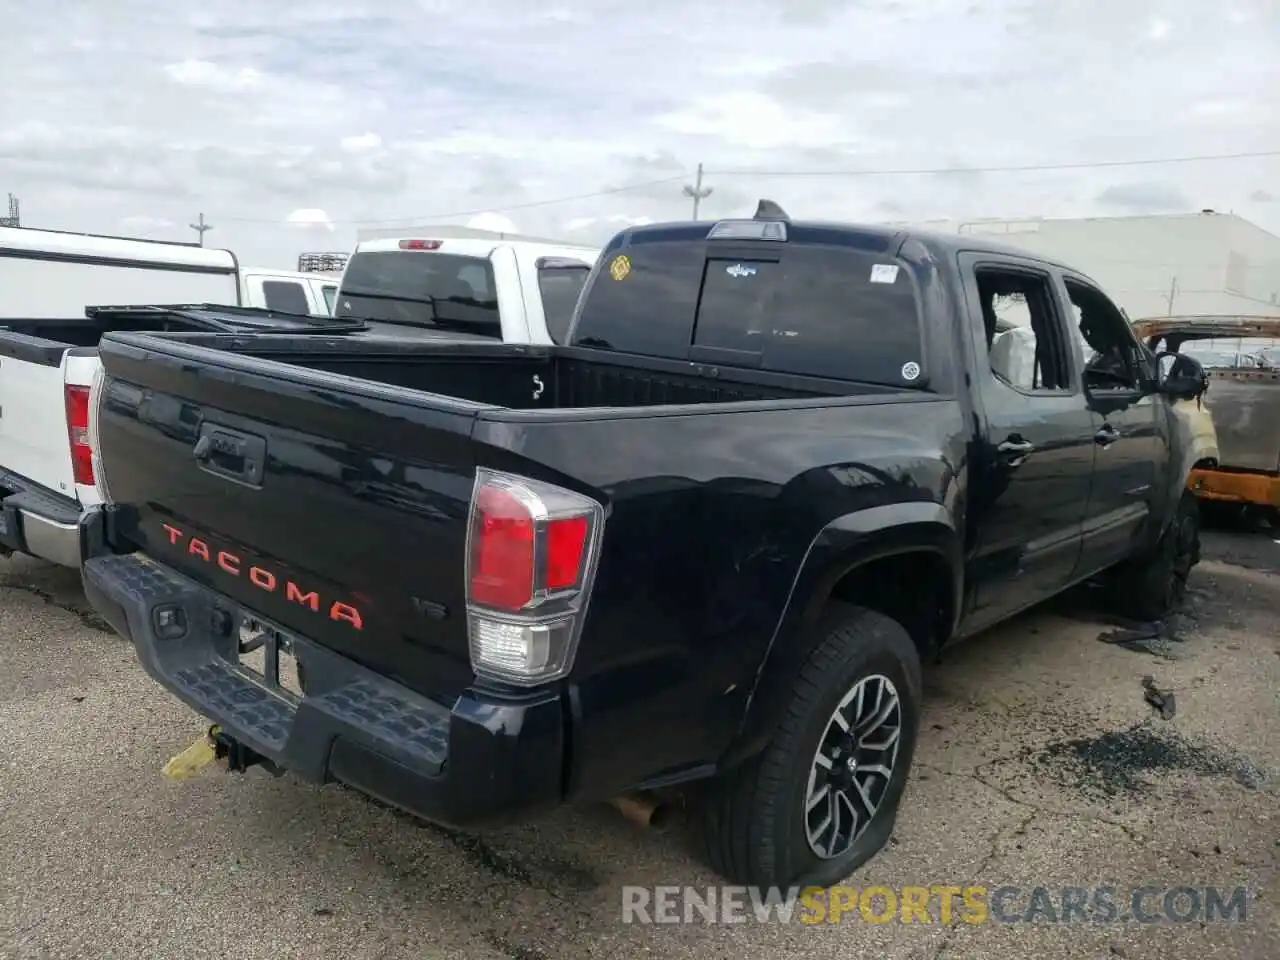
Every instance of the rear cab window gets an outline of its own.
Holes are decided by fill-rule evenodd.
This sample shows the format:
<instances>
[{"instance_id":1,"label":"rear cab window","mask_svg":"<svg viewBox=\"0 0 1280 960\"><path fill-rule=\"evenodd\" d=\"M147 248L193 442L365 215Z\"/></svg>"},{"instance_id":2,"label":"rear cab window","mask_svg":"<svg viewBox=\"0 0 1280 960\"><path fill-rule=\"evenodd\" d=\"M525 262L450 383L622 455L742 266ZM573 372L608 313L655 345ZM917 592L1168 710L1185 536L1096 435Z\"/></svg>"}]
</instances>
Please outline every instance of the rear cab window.
<instances>
[{"instance_id":1,"label":"rear cab window","mask_svg":"<svg viewBox=\"0 0 1280 960\"><path fill-rule=\"evenodd\" d=\"M502 333L493 268L488 257L444 253L432 248L401 249L356 251L350 258L339 289L335 315L415 326L461 331L501 339Z\"/></svg>"},{"instance_id":2,"label":"rear cab window","mask_svg":"<svg viewBox=\"0 0 1280 960\"><path fill-rule=\"evenodd\" d=\"M573 312L590 271L590 265L579 261L547 257L539 260L537 264L537 277L547 330L553 342L562 345L566 343Z\"/></svg>"},{"instance_id":3,"label":"rear cab window","mask_svg":"<svg viewBox=\"0 0 1280 960\"><path fill-rule=\"evenodd\" d=\"M570 336L573 345L601 347L640 355L681 359L810 377L898 386L921 386L926 380L920 298L911 264L894 256L890 235L788 223L785 240L708 239L712 224L646 228L616 239L601 256L600 265L581 301Z\"/></svg>"},{"instance_id":4,"label":"rear cab window","mask_svg":"<svg viewBox=\"0 0 1280 960\"><path fill-rule=\"evenodd\" d=\"M304 315L309 315L311 311L306 292L300 283L294 281L264 280L262 284L264 298L267 309L280 312Z\"/></svg>"}]
</instances>

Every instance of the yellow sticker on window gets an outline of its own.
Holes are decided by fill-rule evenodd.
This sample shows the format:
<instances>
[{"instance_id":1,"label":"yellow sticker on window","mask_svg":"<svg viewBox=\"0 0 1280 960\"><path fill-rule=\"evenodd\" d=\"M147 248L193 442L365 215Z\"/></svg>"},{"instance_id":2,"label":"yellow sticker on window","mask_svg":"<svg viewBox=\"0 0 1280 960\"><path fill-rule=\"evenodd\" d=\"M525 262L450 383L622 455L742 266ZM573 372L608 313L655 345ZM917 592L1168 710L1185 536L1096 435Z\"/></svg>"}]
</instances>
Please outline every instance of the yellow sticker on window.
<instances>
[{"instance_id":1,"label":"yellow sticker on window","mask_svg":"<svg viewBox=\"0 0 1280 960\"><path fill-rule=\"evenodd\" d=\"M612 278L617 281L621 281L627 277L631 270L631 263L629 257L625 255L618 255L610 262L609 271Z\"/></svg>"}]
</instances>

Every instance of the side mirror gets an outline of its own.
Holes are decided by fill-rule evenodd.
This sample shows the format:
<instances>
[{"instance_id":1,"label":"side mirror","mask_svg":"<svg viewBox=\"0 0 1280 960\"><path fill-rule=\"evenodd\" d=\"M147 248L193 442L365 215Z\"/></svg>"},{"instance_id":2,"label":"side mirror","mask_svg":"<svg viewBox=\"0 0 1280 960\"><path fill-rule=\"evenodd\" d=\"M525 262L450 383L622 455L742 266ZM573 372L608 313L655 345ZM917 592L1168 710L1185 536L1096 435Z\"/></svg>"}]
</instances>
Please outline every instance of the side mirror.
<instances>
[{"instance_id":1,"label":"side mirror","mask_svg":"<svg viewBox=\"0 0 1280 960\"><path fill-rule=\"evenodd\" d=\"M1158 366L1157 392L1176 400L1190 400L1200 398L1208 388L1208 377L1202 365L1195 359L1186 355L1172 352L1160 352L1156 358Z\"/></svg>"}]
</instances>

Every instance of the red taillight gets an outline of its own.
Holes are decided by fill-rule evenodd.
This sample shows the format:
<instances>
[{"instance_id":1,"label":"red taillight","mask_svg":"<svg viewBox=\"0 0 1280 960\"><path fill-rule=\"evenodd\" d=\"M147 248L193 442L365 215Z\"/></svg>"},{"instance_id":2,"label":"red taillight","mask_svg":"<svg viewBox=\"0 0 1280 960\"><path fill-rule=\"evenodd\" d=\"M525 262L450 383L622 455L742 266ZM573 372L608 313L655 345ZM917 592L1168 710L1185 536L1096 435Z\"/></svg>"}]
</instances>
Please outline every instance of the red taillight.
<instances>
[{"instance_id":1,"label":"red taillight","mask_svg":"<svg viewBox=\"0 0 1280 960\"><path fill-rule=\"evenodd\" d=\"M420 250L431 251L439 249L443 241L438 240L416 239L403 239L399 241L399 248L403 250Z\"/></svg>"},{"instance_id":2,"label":"red taillight","mask_svg":"<svg viewBox=\"0 0 1280 960\"><path fill-rule=\"evenodd\" d=\"M503 609L519 610L533 600L535 525L528 508L514 495L499 486L480 487L475 496L475 518L473 522L472 559L470 578L470 596L474 602Z\"/></svg>"},{"instance_id":3,"label":"red taillight","mask_svg":"<svg viewBox=\"0 0 1280 960\"><path fill-rule=\"evenodd\" d=\"M545 515L546 507L532 491L495 484L479 485L474 497L469 585L471 602L503 610L518 611L532 604L535 599L574 587L581 581L590 525L588 513L554 517Z\"/></svg>"},{"instance_id":4,"label":"red taillight","mask_svg":"<svg viewBox=\"0 0 1280 960\"><path fill-rule=\"evenodd\" d=\"M90 388L85 386L65 385L65 406L74 482L78 485L94 485L95 479L92 452L88 437L89 425L89 405Z\"/></svg>"},{"instance_id":5,"label":"red taillight","mask_svg":"<svg viewBox=\"0 0 1280 960\"><path fill-rule=\"evenodd\" d=\"M541 683L565 674L572 665L574 651L591 586L604 516L603 507L596 501L560 487L522 477L481 469L478 473L471 504L467 566L467 608L472 660L477 673L517 684Z\"/></svg>"},{"instance_id":6,"label":"red taillight","mask_svg":"<svg viewBox=\"0 0 1280 960\"><path fill-rule=\"evenodd\" d=\"M589 528L588 518L584 516L550 520L547 525L546 538L545 585L549 591L557 591L575 586L580 578Z\"/></svg>"}]
</instances>

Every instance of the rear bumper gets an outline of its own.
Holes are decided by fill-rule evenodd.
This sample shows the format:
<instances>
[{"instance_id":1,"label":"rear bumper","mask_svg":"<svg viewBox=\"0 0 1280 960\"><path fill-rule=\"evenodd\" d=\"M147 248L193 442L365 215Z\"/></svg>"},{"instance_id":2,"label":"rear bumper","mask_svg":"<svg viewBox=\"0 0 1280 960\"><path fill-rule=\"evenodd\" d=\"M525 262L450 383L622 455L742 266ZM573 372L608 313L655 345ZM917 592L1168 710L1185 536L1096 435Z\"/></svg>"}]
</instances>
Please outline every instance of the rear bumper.
<instances>
[{"instance_id":1,"label":"rear bumper","mask_svg":"<svg viewBox=\"0 0 1280 960\"><path fill-rule=\"evenodd\" d=\"M487 826L517 820L561 801L565 711L557 695L512 704L467 690L451 706L435 702L307 639L296 637L294 651L307 682L301 699L257 681L237 661L237 641L226 613L234 608L212 591L140 554L93 556L83 564L84 589L94 608L134 645L143 668L166 689L221 726L223 732L297 776L313 782L338 781L433 822L459 827ZM162 614L180 611L181 628L158 629Z\"/></svg>"},{"instance_id":2,"label":"rear bumper","mask_svg":"<svg viewBox=\"0 0 1280 960\"><path fill-rule=\"evenodd\" d=\"M79 524L81 506L77 500L50 491L10 471L0 471L0 487L11 492L0 501L0 543L12 549L63 566L78 568L81 554Z\"/></svg>"}]
</instances>

